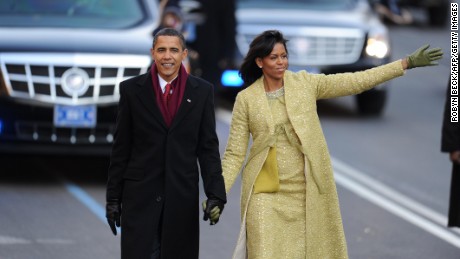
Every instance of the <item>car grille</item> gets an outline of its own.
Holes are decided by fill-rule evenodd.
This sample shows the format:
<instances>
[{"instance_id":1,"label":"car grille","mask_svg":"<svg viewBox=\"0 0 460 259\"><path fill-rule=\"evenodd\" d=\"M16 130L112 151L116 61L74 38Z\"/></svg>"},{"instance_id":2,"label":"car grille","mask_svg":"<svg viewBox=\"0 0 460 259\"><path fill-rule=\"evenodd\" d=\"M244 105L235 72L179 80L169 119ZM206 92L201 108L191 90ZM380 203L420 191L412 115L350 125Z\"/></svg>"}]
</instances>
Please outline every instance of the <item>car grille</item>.
<instances>
[{"instance_id":1,"label":"car grille","mask_svg":"<svg viewBox=\"0 0 460 259\"><path fill-rule=\"evenodd\" d=\"M118 102L119 96L118 88L121 81L146 72L151 62L149 56L137 55L91 54L26 53L1 53L0 58L0 67L7 90L10 96L15 98L47 104L79 105L94 104L110 104Z\"/></svg>"},{"instance_id":2,"label":"car grille","mask_svg":"<svg viewBox=\"0 0 460 259\"><path fill-rule=\"evenodd\" d=\"M365 35L362 31L353 29L315 28L306 28L303 30L299 28L294 29L288 27L281 29L284 36L288 40L287 44L289 56L289 62L291 65L302 66L339 65L354 63L359 59L363 49ZM253 32L262 32L260 28L249 26L243 26L239 29L240 33L237 38L238 47L243 56L247 53L249 45L256 36Z\"/></svg>"}]
</instances>

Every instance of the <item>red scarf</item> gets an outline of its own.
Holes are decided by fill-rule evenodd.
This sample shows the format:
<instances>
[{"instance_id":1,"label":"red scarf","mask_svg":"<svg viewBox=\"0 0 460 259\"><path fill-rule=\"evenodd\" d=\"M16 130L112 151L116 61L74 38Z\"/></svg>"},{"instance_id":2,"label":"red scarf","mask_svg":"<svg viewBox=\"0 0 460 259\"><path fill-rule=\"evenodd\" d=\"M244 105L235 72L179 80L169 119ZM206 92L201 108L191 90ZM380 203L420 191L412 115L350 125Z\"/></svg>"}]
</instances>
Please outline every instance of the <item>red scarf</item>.
<instances>
[{"instance_id":1,"label":"red scarf","mask_svg":"<svg viewBox=\"0 0 460 259\"><path fill-rule=\"evenodd\" d=\"M162 98L163 92L162 92L158 77L158 71L154 62L151 67L151 73L153 86L156 96L156 101L164 118L166 124L169 128L173 119L179 108L185 91L185 87L188 76L188 74L185 68L181 63L181 65L178 76L171 83L173 91L172 95L171 95L167 106L164 102Z\"/></svg>"}]
</instances>

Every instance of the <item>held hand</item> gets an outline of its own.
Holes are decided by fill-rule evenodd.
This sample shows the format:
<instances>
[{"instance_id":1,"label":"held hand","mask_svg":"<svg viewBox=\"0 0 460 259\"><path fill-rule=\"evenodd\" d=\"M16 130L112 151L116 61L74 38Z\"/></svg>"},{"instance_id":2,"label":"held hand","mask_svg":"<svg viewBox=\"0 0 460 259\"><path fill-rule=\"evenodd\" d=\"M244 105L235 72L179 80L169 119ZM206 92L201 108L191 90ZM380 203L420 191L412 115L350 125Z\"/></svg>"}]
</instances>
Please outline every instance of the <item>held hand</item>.
<instances>
[{"instance_id":1,"label":"held hand","mask_svg":"<svg viewBox=\"0 0 460 259\"><path fill-rule=\"evenodd\" d=\"M121 211L121 204L119 200L117 199L111 199L113 200L108 200L106 204L106 215L107 221L114 235L117 235L117 232L116 227L120 227Z\"/></svg>"},{"instance_id":2,"label":"held hand","mask_svg":"<svg viewBox=\"0 0 460 259\"><path fill-rule=\"evenodd\" d=\"M202 205L204 214L203 219L203 220L208 221L206 220L210 219L210 225L216 225L219 220L221 214L224 208L224 202L218 199L208 199L207 201L203 201Z\"/></svg>"},{"instance_id":3,"label":"held hand","mask_svg":"<svg viewBox=\"0 0 460 259\"><path fill-rule=\"evenodd\" d=\"M407 57L408 69L409 69L417 67L430 66L438 65L436 61L442 58L443 54L442 49L440 48L436 48L428 49L430 45L426 44L418 49L413 53Z\"/></svg>"},{"instance_id":4,"label":"held hand","mask_svg":"<svg viewBox=\"0 0 460 259\"><path fill-rule=\"evenodd\" d=\"M454 151L450 152L450 159L453 163L460 164L460 151Z\"/></svg>"}]
</instances>

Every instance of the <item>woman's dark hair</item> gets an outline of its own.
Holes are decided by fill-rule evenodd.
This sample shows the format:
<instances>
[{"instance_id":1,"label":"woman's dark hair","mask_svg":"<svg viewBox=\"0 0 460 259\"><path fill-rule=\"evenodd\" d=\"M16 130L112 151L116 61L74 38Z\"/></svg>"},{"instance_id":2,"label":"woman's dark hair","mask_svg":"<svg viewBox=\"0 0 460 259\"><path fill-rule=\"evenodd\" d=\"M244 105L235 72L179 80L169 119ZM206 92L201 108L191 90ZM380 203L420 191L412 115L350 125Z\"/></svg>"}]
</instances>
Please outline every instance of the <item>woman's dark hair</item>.
<instances>
[{"instance_id":1,"label":"woman's dark hair","mask_svg":"<svg viewBox=\"0 0 460 259\"><path fill-rule=\"evenodd\" d=\"M263 58L269 55L272 51L276 43L282 43L285 48L287 54L287 45L286 47L287 40L283 36L281 32L276 30L267 30L255 37L253 41L250 43L249 50L247 54L244 59L239 71L240 76L244 82L245 86L249 86L259 78L263 75L262 71L257 65L255 61L258 58Z\"/></svg>"}]
</instances>

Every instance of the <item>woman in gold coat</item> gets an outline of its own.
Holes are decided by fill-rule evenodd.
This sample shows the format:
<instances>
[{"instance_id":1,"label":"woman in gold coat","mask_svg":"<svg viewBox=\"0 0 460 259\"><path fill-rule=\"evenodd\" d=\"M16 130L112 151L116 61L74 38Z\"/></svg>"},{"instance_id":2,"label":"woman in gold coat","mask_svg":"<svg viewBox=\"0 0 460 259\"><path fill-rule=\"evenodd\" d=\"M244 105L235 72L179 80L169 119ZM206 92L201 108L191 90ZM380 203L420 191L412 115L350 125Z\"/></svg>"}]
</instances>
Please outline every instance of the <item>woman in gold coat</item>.
<instances>
[{"instance_id":1,"label":"woman in gold coat","mask_svg":"<svg viewBox=\"0 0 460 259\"><path fill-rule=\"evenodd\" d=\"M386 81L403 75L405 69L422 66L437 65L434 61L443 57L441 49L428 49L428 44L406 58L378 67L361 72L330 75L318 74L310 74L306 71L294 72L288 71L288 56L285 39L279 31L265 31L254 39L240 70L240 75L248 87L238 94L234 105L229 137L222 164L227 193L242 169L241 210L241 226L238 240L233 257L239 259L329 259L348 258L347 250L334 178L327 146L316 110L316 100L360 93ZM246 157L250 136L252 140L248 157Z\"/></svg>"}]
</instances>

